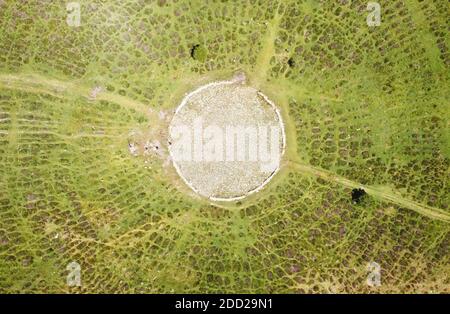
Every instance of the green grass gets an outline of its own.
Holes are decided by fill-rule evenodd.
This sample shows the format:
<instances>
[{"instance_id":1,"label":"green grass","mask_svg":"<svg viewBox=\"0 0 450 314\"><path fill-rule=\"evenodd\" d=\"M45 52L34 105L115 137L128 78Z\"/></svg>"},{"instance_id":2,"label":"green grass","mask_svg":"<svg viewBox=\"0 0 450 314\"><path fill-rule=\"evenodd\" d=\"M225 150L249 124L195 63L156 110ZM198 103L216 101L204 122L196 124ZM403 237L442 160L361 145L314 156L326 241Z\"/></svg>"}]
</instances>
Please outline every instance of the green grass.
<instances>
[{"instance_id":1,"label":"green grass","mask_svg":"<svg viewBox=\"0 0 450 314\"><path fill-rule=\"evenodd\" d=\"M129 0L125 1L81 1L81 28L66 25L66 1L37 2L0 1L0 292L72 292L76 293L179 292L238 292L243 293L364 292L450 292L449 250L449 142L448 121L450 116L448 8L443 1L381 1L382 25L373 29L366 25L365 1L149 1ZM231 76L239 70L245 71L250 82L280 106L287 130L287 149L281 170L265 190L235 204L210 204L192 194L171 169L155 158L133 157L128 150L130 131L164 130L164 124L157 117L160 110L173 110L186 92L203 83ZM373 260L381 266L382 286L374 289L366 285L366 265ZM82 288L66 286L66 265L73 260L81 265ZM369 194L363 203L352 204L351 188L363 186ZM96 85L103 88L94 100L90 95ZM201 47L190 57L194 45Z\"/></svg>"}]
</instances>

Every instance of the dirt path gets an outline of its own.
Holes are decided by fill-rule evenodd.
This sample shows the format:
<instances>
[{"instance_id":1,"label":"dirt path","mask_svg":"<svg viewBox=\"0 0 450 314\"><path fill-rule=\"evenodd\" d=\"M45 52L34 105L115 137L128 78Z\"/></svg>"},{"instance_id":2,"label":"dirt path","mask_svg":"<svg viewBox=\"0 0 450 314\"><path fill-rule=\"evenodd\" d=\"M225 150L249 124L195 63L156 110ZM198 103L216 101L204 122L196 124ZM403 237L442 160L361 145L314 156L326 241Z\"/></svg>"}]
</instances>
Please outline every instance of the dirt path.
<instances>
[{"instance_id":1,"label":"dirt path","mask_svg":"<svg viewBox=\"0 0 450 314\"><path fill-rule=\"evenodd\" d=\"M69 96L85 97L88 99L92 99L92 91L94 87L89 87L77 82L71 82L52 79L36 74L22 73L24 74L0 74L0 88L22 90L28 92L49 94L56 97L71 97ZM97 101L102 100L114 103L126 108L140 112L148 116L149 112L149 107L144 104L126 97L102 90L95 95L95 100Z\"/></svg>"},{"instance_id":2,"label":"dirt path","mask_svg":"<svg viewBox=\"0 0 450 314\"><path fill-rule=\"evenodd\" d=\"M256 85L261 85L265 81L268 76L268 73L270 69L270 62L271 58L275 55L275 40L278 33L279 26L282 16L278 14L278 9L277 9L274 17L267 26L267 30L265 35L262 41L262 48L258 56L255 67L257 70L255 77L255 81Z\"/></svg>"},{"instance_id":3,"label":"dirt path","mask_svg":"<svg viewBox=\"0 0 450 314\"><path fill-rule=\"evenodd\" d=\"M372 186L363 185L357 182L347 179L329 171L311 166L312 165L303 164L299 162L291 160L287 163L300 172L316 176L328 181L333 181L350 188L362 188L370 195L376 198L390 202L409 209L428 217L432 219L436 219L447 222L450 222L450 214L440 209L421 204L411 200L403 198L402 196L392 191L386 191L381 188Z\"/></svg>"}]
</instances>

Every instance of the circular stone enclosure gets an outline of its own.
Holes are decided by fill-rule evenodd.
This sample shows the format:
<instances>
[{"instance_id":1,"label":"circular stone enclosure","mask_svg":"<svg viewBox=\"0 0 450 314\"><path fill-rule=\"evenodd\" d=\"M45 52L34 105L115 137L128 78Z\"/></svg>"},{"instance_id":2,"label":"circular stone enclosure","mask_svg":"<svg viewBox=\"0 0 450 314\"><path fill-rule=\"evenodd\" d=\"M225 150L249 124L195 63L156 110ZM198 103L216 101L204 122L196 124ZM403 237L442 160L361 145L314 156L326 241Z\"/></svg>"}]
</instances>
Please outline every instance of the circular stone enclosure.
<instances>
[{"instance_id":1,"label":"circular stone enclosure","mask_svg":"<svg viewBox=\"0 0 450 314\"><path fill-rule=\"evenodd\" d=\"M169 127L169 151L175 168L182 179L190 188L200 195L215 201L232 201L241 199L252 193L257 192L269 182L279 169L280 161L285 149L285 132L280 112L268 98L258 90L239 81L224 81L212 83L202 86L186 95L177 109Z\"/></svg>"}]
</instances>

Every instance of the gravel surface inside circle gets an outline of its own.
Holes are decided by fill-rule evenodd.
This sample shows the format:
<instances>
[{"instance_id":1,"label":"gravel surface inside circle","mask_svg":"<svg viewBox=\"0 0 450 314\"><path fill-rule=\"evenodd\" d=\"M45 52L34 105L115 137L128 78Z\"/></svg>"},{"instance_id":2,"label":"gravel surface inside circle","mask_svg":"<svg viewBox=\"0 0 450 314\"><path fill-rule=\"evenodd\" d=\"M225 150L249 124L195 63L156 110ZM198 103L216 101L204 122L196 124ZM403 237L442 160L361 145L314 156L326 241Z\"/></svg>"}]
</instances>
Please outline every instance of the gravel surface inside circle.
<instances>
[{"instance_id":1,"label":"gravel surface inside circle","mask_svg":"<svg viewBox=\"0 0 450 314\"><path fill-rule=\"evenodd\" d=\"M230 201L240 199L261 189L275 174L279 170L280 159L284 151L285 143L284 127L280 113L273 103L263 94L256 89L241 82L229 81L211 83L201 87L188 94L177 109L169 128L169 149L173 163L178 173L187 185L197 193L212 200L223 201Z\"/></svg>"}]
</instances>

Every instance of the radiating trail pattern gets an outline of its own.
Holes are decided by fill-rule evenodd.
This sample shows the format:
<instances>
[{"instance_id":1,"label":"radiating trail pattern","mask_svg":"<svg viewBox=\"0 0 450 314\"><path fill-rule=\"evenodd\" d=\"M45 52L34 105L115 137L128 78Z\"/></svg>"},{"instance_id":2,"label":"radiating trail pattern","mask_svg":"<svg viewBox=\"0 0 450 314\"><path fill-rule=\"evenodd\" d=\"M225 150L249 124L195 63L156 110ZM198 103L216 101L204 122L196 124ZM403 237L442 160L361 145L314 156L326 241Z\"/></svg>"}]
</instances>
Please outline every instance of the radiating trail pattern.
<instances>
[{"instance_id":1,"label":"radiating trail pattern","mask_svg":"<svg viewBox=\"0 0 450 314\"><path fill-rule=\"evenodd\" d=\"M298 0L247 1L100 1L80 1L81 17L79 27L67 25L66 1L0 1L0 292L66 293L198 293L353 293L404 292L449 293L450 276L449 174L450 159L448 121L450 116L448 10L445 1L381 1L381 25L373 27L367 25L367 2ZM211 82L228 80L241 71L250 84L274 102L280 110L286 130L286 148L279 171L262 190L233 203L212 202L195 194L182 182L161 147L160 154L147 153L147 138L157 139L163 146L172 112L188 92ZM376 285L368 285L369 265L376 265L381 274ZM72 268L67 265L77 265L82 284L67 285ZM352 201L352 190L362 188L367 194L358 202Z\"/></svg>"}]
</instances>

